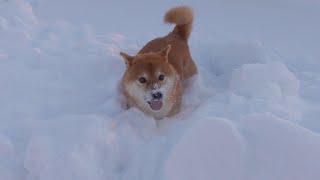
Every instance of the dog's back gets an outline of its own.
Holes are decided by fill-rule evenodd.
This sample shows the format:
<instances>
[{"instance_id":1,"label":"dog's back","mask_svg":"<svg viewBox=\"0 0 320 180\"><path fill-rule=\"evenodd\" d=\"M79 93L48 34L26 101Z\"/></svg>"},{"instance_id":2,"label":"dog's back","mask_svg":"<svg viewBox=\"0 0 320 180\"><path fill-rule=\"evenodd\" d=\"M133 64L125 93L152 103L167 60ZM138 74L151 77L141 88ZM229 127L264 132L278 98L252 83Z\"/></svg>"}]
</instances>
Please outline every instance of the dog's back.
<instances>
[{"instance_id":1,"label":"dog's back","mask_svg":"<svg viewBox=\"0 0 320 180\"><path fill-rule=\"evenodd\" d=\"M175 28L167 36L155 39L146 44L139 52L140 53L159 52L168 45L171 45L171 50L168 56L169 63L173 65L176 70L180 75L182 79L186 79L198 73L197 68L191 56L189 49L188 43L188 39L192 30L193 17L193 13L190 8L185 6L173 8L166 13L164 17L165 22L172 23L176 24Z\"/></svg>"}]
</instances>

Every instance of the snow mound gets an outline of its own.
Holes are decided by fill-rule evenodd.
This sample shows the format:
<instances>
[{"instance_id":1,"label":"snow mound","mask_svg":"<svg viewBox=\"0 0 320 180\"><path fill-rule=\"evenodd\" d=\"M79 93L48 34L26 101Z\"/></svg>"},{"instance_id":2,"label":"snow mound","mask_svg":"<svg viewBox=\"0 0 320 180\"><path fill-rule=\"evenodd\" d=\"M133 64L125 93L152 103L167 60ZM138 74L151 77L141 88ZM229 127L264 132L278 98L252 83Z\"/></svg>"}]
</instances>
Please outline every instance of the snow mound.
<instances>
[{"instance_id":1,"label":"snow mound","mask_svg":"<svg viewBox=\"0 0 320 180\"><path fill-rule=\"evenodd\" d=\"M189 180L198 179L206 180L213 179L238 179L243 176L244 168L246 156L245 155L246 147L241 136L233 124L228 121L228 120L216 118L208 118L206 119L197 120L190 128L186 130L184 134L176 145L172 149L170 154L164 166L166 179L170 180L181 179Z\"/></svg>"},{"instance_id":2,"label":"snow mound","mask_svg":"<svg viewBox=\"0 0 320 180\"><path fill-rule=\"evenodd\" d=\"M246 64L235 70L232 74L230 84L230 88L236 93L248 97L255 97L267 99L280 99L284 96L298 96L299 88L299 81L287 68L283 63L279 62L272 62L265 64Z\"/></svg>"},{"instance_id":3,"label":"snow mound","mask_svg":"<svg viewBox=\"0 0 320 180\"><path fill-rule=\"evenodd\" d=\"M211 118L196 120L191 127L187 129L177 144L173 146L164 167L165 179L228 179L251 180L263 178L270 179L293 179L295 180L304 179L313 180L320 176L318 169L320 156L318 153L320 146L319 135L313 133L308 130L269 114L252 114L241 119L240 123L235 126L227 119Z\"/></svg>"},{"instance_id":4,"label":"snow mound","mask_svg":"<svg viewBox=\"0 0 320 180\"><path fill-rule=\"evenodd\" d=\"M270 114L255 114L243 118L239 126L242 133L247 141L249 147L247 152L248 154L248 161L246 175L244 179L258 179L262 177L268 179L291 179L296 180L303 179L314 180L319 178L320 174L317 168L320 164L319 160L320 156L318 152L320 147L320 142L319 135L312 132L302 127L285 120L281 119Z\"/></svg>"}]
</instances>

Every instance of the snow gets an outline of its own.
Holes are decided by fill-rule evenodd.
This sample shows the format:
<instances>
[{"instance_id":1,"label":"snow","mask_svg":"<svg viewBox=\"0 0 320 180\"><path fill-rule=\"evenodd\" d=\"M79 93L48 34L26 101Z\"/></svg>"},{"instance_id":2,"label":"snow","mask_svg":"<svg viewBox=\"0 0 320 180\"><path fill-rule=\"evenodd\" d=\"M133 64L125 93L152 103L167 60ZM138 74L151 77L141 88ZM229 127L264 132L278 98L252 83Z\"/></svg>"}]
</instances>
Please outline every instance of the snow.
<instances>
[{"instance_id":1,"label":"snow","mask_svg":"<svg viewBox=\"0 0 320 180\"><path fill-rule=\"evenodd\" d=\"M163 14L171 7L182 3L178 1L151 2L142 0L135 4L130 2L130 6L121 1L47 0L7 0L0 3L0 179L6 180L105 179L155 180L192 179L237 179L241 180L272 179L308 180L319 179L320 157L320 124L318 118L320 110L320 71L319 37L320 25L317 20L320 14L320 3L312 0L250 1L184 1L195 9L195 26L189 42L191 51L201 73L188 81L183 99L182 112L158 122L134 108L126 110L118 87L125 65L118 53L124 51L134 55L148 40L168 33L173 27L162 23Z\"/></svg>"},{"instance_id":2,"label":"snow","mask_svg":"<svg viewBox=\"0 0 320 180\"><path fill-rule=\"evenodd\" d=\"M213 179L241 179L244 173L244 170L246 146L237 130L229 120L218 118L209 118L196 121L185 133L173 148L165 165L165 171L166 179L172 180L179 179L187 179L185 180L200 179L206 180Z\"/></svg>"}]
</instances>

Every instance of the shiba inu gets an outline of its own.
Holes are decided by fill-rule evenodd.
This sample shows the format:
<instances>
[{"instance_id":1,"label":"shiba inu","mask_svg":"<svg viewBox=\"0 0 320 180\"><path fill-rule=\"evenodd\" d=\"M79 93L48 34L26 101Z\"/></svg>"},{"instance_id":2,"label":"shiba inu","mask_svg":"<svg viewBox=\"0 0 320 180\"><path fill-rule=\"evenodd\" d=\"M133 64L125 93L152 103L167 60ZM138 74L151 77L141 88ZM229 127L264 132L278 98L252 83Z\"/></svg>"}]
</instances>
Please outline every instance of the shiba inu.
<instances>
[{"instance_id":1,"label":"shiba inu","mask_svg":"<svg viewBox=\"0 0 320 180\"><path fill-rule=\"evenodd\" d=\"M145 113L157 119L170 116L176 114L180 109L183 92L183 81L198 73L196 65L193 60L189 51L188 40L192 29L193 17L193 12L189 7L183 6L171 8L165 15L164 18L164 22L176 24L172 32L163 37L157 38L147 43L134 57L122 52L120 54L126 62L126 70L124 73L121 86L128 105L139 109Z\"/></svg>"}]
</instances>

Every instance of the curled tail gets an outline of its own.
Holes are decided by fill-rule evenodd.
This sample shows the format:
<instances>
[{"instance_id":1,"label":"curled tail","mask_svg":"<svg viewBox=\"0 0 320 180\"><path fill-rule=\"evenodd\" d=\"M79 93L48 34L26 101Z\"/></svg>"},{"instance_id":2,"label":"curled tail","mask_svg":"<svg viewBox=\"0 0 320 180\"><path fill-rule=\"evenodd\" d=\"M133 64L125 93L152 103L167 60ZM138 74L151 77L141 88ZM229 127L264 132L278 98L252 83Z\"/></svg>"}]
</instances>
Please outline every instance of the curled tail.
<instances>
[{"instance_id":1,"label":"curled tail","mask_svg":"<svg viewBox=\"0 0 320 180\"><path fill-rule=\"evenodd\" d=\"M176 24L174 30L170 33L179 35L182 39L187 40L188 40L189 37L192 29L193 17L193 12L190 7L184 6L178 6L180 7L175 7L171 9L165 14L164 19L165 22L170 23Z\"/></svg>"}]
</instances>

